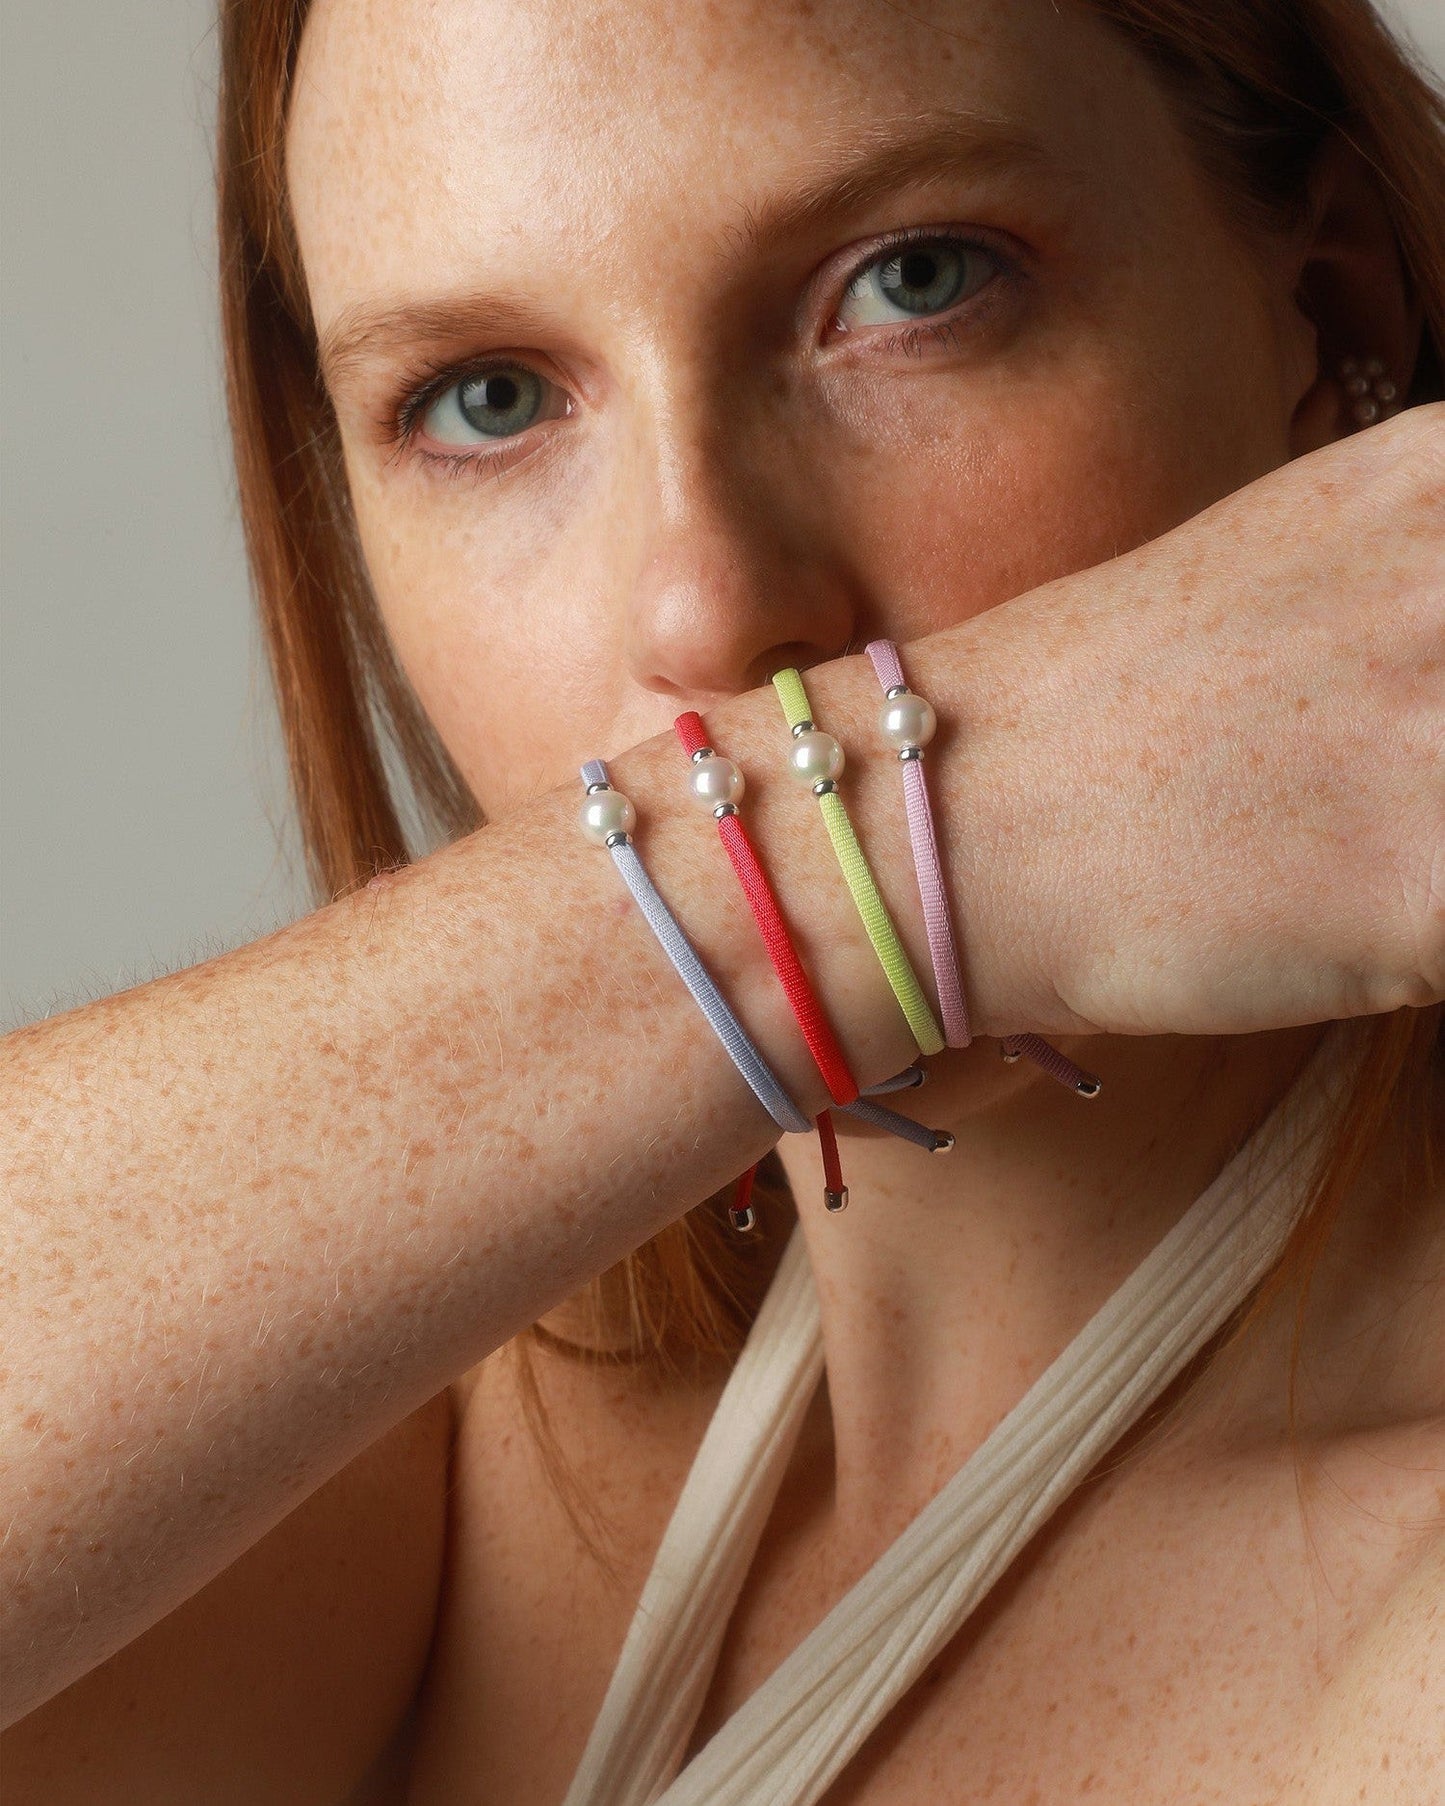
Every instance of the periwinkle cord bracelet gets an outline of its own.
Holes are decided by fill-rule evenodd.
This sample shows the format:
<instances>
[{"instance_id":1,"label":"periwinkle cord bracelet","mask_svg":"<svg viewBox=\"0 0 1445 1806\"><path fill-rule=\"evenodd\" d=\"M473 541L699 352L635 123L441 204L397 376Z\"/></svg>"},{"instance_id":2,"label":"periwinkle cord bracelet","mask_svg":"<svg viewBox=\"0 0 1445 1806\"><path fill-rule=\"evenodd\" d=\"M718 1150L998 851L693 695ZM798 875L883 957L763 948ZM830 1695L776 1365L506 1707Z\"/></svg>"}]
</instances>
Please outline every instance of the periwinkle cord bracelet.
<instances>
[{"instance_id":1,"label":"periwinkle cord bracelet","mask_svg":"<svg viewBox=\"0 0 1445 1806\"><path fill-rule=\"evenodd\" d=\"M642 914L740 1073L779 1128L786 1132L810 1133L812 1121L792 1102L731 1009L684 932L647 873L631 839L637 812L628 798L611 787L606 765L602 760L588 760L580 769L586 791L581 824L589 837L606 846Z\"/></svg>"},{"instance_id":2,"label":"periwinkle cord bracelet","mask_svg":"<svg viewBox=\"0 0 1445 1806\"><path fill-rule=\"evenodd\" d=\"M924 767L924 750L936 731L936 715L930 704L907 688L895 643L880 639L869 643L865 649L886 696L879 720L880 733L902 763L906 811L925 926L948 1046L966 1048L972 1041L951 913L935 833L932 808ZM1098 1077L1087 1073L1041 1037L1029 1034L1003 1038L1001 1056L1011 1062L1025 1055L1079 1095L1093 1098L1102 1089Z\"/></svg>"},{"instance_id":3,"label":"periwinkle cord bracelet","mask_svg":"<svg viewBox=\"0 0 1445 1806\"><path fill-rule=\"evenodd\" d=\"M793 776L811 788L818 801L840 869L867 934L922 1054L940 1052L946 1043L864 857L836 783L844 765L844 754L837 740L816 728L800 673L794 668L778 672L772 680L793 736L789 767Z\"/></svg>"},{"instance_id":4,"label":"periwinkle cord bracelet","mask_svg":"<svg viewBox=\"0 0 1445 1806\"><path fill-rule=\"evenodd\" d=\"M690 941L652 882L630 838L637 818L631 801L611 787L605 762L591 759L580 768L586 791L581 818L582 831L597 844L605 845L650 928L745 1080L778 1126L785 1131L807 1133L813 1126L808 1117L792 1102L721 993ZM934 1133L887 1109L858 1098L850 1108L861 1117L934 1149L938 1140ZM740 1179L729 1215L735 1227L744 1232L756 1221L750 1203L755 1166ZM881 1094L918 1085L925 1075L916 1067L869 1090L871 1094Z\"/></svg>"}]
</instances>

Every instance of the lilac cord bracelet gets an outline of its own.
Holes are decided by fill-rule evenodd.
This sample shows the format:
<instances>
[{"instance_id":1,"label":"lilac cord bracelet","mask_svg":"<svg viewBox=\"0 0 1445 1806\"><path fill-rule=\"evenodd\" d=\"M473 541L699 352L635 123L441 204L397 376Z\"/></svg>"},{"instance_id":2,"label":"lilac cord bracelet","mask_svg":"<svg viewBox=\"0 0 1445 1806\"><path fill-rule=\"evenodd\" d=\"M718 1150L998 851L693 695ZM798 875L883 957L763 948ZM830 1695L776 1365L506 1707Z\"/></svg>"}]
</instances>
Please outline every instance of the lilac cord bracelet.
<instances>
[{"instance_id":1,"label":"lilac cord bracelet","mask_svg":"<svg viewBox=\"0 0 1445 1806\"><path fill-rule=\"evenodd\" d=\"M885 740L897 751L902 767L906 811L920 897L946 1041L949 1047L966 1048L972 1039L951 914L938 851L922 751L936 730L936 718L930 704L907 689L894 643L876 639L865 648L888 699L879 724Z\"/></svg>"},{"instance_id":2,"label":"lilac cord bracelet","mask_svg":"<svg viewBox=\"0 0 1445 1806\"><path fill-rule=\"evenodd\" d=\"M936 838L931 800L924 769L924 749L936 731L936 715L928 702L908 689L895 643L883 639L871 641L865 649L887 698L879 721L883 738L894 748L902 765L905 803L918 887L946 1042L949 1047L966 1048L972 1040L953 921ZM1080 1096L1095 1097L1101 1089L1100 1082L1039 1036L1027 1034L1002 1038L1001 1057L1011 1062L1024 1055Z\"/></svg>"}]
</instances>

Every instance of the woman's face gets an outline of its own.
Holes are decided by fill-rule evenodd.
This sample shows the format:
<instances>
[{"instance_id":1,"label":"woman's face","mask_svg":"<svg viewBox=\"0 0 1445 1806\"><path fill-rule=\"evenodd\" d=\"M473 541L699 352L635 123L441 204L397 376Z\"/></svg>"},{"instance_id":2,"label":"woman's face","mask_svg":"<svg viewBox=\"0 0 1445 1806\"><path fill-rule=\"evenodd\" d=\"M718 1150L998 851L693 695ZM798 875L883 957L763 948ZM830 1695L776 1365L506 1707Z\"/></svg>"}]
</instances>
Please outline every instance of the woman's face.
<instances>
[{"instance_id":1,"label":"woman's face","mask_svg":"<svg viewBox=\"0 0 1445 1806\"><path fill-rule=\"evenodd\" d=\"M1140 543L1287 458L1292 408L1313 377L1313 336L1292 300L1291 247L1244 236L1202 174L1149 68L1082 5L1036 0L770 0L690 7L650 0L318 0L307 26L291 110L287 158L296 226L366 556L385 621L418 695L484 809L496 816L601 757L665 729L676 714L883 635L905 642Z\"/></svg>"}]
</instances>

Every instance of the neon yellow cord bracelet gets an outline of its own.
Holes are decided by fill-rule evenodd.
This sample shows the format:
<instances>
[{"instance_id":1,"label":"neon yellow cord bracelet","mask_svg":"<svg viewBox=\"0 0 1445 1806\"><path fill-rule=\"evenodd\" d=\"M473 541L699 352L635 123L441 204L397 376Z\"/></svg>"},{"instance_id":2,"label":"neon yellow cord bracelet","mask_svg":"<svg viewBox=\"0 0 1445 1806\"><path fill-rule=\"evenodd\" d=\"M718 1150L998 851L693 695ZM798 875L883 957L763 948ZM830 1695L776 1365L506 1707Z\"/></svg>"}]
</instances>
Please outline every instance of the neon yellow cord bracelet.
<instances>
[{"instance_id":1,"label":"neon yellow cord bracelet","mask_svg":"<svg viewBox=\"0 0 1445 1806\"><path fill-rule=\"evenodd\" d=\"M945 1040L873 878L836 784L845 760L837 740L816 728L800 673L795 668L778 672L772 679L793 737L789 763L793 776L816 794L838 863L865 930L922 1054L929 1055L943 1050Z\"/></svg>"}]
</instances>

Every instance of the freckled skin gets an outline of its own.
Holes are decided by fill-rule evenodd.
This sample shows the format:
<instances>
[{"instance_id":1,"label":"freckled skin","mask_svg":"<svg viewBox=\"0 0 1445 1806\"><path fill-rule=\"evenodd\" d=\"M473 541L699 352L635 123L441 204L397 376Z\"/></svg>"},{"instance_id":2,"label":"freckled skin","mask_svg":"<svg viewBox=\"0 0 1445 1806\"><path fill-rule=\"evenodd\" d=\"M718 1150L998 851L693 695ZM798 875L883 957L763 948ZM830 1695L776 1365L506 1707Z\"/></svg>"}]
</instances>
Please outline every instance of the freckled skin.
<instances>
[{"instance_id":1,"label":"freckled skin","mask_svg":"<svg viewBox=\"0 0 1445 1806\"><path fill-rule=\"evenodd\" d=\"M314 310L323 327L358 298L519 288L548 301L560 325L535 348L575 364L587 401L538 458L493 480L439 483L408 462L387 465L366 427L394 371L363 372L337 396L363 538L385 617L421 697L486 809L501 813L594 750L613 751L668 726L678 696L750 687L782 643L816 659L869 630L906 640L1149 538L1288 456L1290 415L1308 376L1308 331L1280 294L1268 250L1252 260L1213 204L1152 80L1081 8L1007 4L926 7L916 17L868 2L809 16L774 6L676 20L651 8L488 7L483 31L473 8L325 2L309 26L290 132L292 197ZM799 290L822 259L899 225L954 222L1009 231L1028 243L1033 274L954 356L828 359L788 325ZM948 184L895 197L760 264L740 264L728 229L849 129L932 105L977 107L1041 135L1059 168L1045 180ZM546 698L519 721L513 698Z\"/></svg>"},{"instance_id":2,"label":"freckled skin","mask_svg":"<svg viewBox=\"0 0 1445 1806\"><path fill-rule=\"evenodd\" d=\"M773 1136L602 858L576 842L577 761L605 755L641 807L653 870L802 1105L824 1100L702 818L679 791L673 714L700 705L746 773L752 826L863 1083L899 1069L912 1047L817 836L812 799L774 781L779 716L766 676L795 660L848 755L849 804L916 961L922 957L895 767L873 755L878 692L851 649L880 631L900 640L943 724L929 754L960 909L978 1045L935 1064L926 1111L959 1137L950 1163L850 1135L848 1215L825 1219L813 1143L783 1148L820 1293L827 1372L725 1646L703 1726L724 1717L866 1567L1185 1208L1314 1047L1319 1022L1434 996L1393 881L1428 836L1430 567L1420 501L1437 447L1426 409L1280 474L1101 573L1089 569L1346 429L1296 288L1330 251L1337 308L1320 332L1408 369L1417 332L1382 211L1343 167L1321 184L1354 236L1244 235L1203 182L1149 74L1080 7L1040 0L667 7L659 0L319 0L300 54L288 160L317 326L330 343L371 310L505 290L527 327L469 324L333 368L333 389L363 546L388 629L423 702L494 825L247 948L6 1039L18 1215L5 1247L22 1284L9 1395L26 1490L4 1560L22 1630L3 1653L27 1702L19 1760L146 1774L128 1797L159 1798L157 1745L251 1799L334 1799L427 1677L413 1802L559 1799L721 1379L543 1363L555 1424L618 1557L613 1580L576 1539L497 1349L766 1151ZM1353 1633L1407 1566L1439 1445L1441 1210L1389 1213L1362 1178L1309 1303L1306 1433L1381 1537L1344 1530L1327 1553L1339 1635L1318 1641L1281 1412L1293 1314L1282 1305L1226 1387L1192 1394L1175 1451L1105 1477L1052 1530L847 1782L855 1800L1121 1798L1267 1800L1304 1744L1326 1671L1348 1677ZM497 474L443 473L385 428L425 370L486 354L519 359L563 397ZM865 248L910 225L986 237L998 266L945 335L889 350L842 302ZM927 175L768 235L772 210L865 140L943 108L1035 145L1032 157ZM993 1039L1021 1025L1059 1037L1106 1078L1096 1106L996 1057ZM450 1466L448 1393L467 1408Z\"/></svg>"},{"instance_id":3,"label":"freckled skin","mask_svg":"<svg viewBox=\"0 0 1445 1806\"><path fill-rule=\"evenodd\" d=\"M666 730L676 712L758 685L782 662L815 663L882 632L904 643L1149 539L1292 455L1314 378L1312 336L1286 281L1299 249L1284 238L1243 238L1206 185L1148 70L1080 7L986 2L902 11L867 0L812 13L774 6L682 15L654 6L365 4L321 0L304 40L287 143L293 209L315 317L323 339L362 307L475 293L523 294L547 319L524 341L462 335L352 364L332 383L362 539L385 621L420 698L491 818L570 776L581 760ZM944 1301L991 1271L1026 1295L1058 1253L1058 1222L1109 1196L1109 1169L1130 1156L1148 1107L1191 1110L1200 1046L1117 1048L1118 1098L1086 1124L1033 1073L971 1058L940 1074L929 1108L950 1125L1007 1097L1020 1109L1008 1136L924 1176L892 1147L862 1141L849 1157L908 1230L907 1281L860 1225L816 1254L845 1280L825 1329L840 1424L839 1469L857 1469L857 1514L867 1516L888 1446L915 1414L906 1403ZM759 251L741 229L833 147L931 106L997 120L1041 148L1033 165L913 183ZM378 430L421 352L529 359L575 395L573 414L539 424L501 474L443 473ZM832 332L846 273L883 233L916 224L991 232L1003 262L948 346L883 355L878 331ZM1296 1066L1309 1034L1242 1045L1200 1118L1196 1149L1135 1227L1138 1254L1216 1165L1242 1110ZM1013 1206L984 1249L934 1245L940 1198L981 1189L1033 1200L1050 1246L1028 1272L1015 1271ZM877 1343L879 1289L909 1297L901 1363ZM815 1184L802 1145L782 1150L797 1184ZM850 786L896 781L856 756ZM1146 745L1137 756L1165 782L1170 758ZM1020 1357L1000 1351L1000 1383L1012 1387ZM1137 1174L1142 1193L1158 1182L1159 1159Z\"/></svg>"},{"instance_id":4,"label":"freckled skin","mask_svg":"<svg viewBox=\"0 0 1445 1806\"><path fill-rule=\"evenodd\" d=\"M385 621L418 694L485 810L500 817L580 763L664 730L676 713L758 685L782 662L819 662L880 633L907 642L1138 545L1341 429L1296 292L1302 243L1233 224L1202 176L1149 70L1081 7L1030 0L684 8L539 0L321 0L308 27L288 142L293 211L321 332L362 304L485 290L525 294L548 318L522 338L461 334L446 354L529 357L573 395L574 412L534 427L528 449L498 475L444 477L379 433L406 360L377 357L332 385L363 542ZM845 1148L855 1191L878 1202L837 1230L803 1218L822 1301L830 1392L749 1582L702 1727L715 1727L913 1514L1196 1192L1314 1043L1309 1029L1220 1042L1089 1042L1111 1096L1089 1120L1034 1076L969 1058L937 1076L929 1116L960 1129L966 1152L949 1171L921 1171L890 1144L852 1138ZM1079 1629L1092 1609L1077 1576L978 1635L980 1651L1013 1639L997 1694L985 1654L941 1665L970 1688L888 1738L839 1799L941 1798L965 1766L987 1797L1025 1797L1024 1728L1060 1706L1124 1750L1111 1767L1070 1732L1042 1789L1152 1798L1142 1778L1161 1745L1121 1733L1143 1686L1164 1747L1229 1799L1252 1732L1174 1697L1173 1660L1147 1610L1116 1657ZM1037 138L1043 165L911 184L776 244L750 246L744 229L830 145L928 107L971 109ZM944 344L886 354L860 330L830 334L847 271L879 234L920 223L991 231L1007 266ZM518 1712L517 1650L474 1629L444 1653L424 1772L443 1798L463 1752L545 1796ZM1203 1576L1196 1661L1234 1661L1269 1569L1230 1589L1228 1548L1272 1535L1239 1503L1212 1544L1148 1542L1157 1501L1122 1490L1109 1504L1145 1595L1191 1558ZM1156 797L1177 781L1179 754L1166 740L1132 754ZM1250 1409L1270 1418L1279 1366L1257 1365ZM783 1148L795 1189L817 1186L813 1150ZM573 1615L531 1578L536 1618ZM1130 679L1117 706L1147 712L1154 699ZM489 1622L486 1579L456 1595ZM533 1570L518 1529L513 1580ZM936 1739L963 1712L957 1746ZM1109 1541L1088 1558L1109 1575Z\"/></svg>"}]
</instances>

